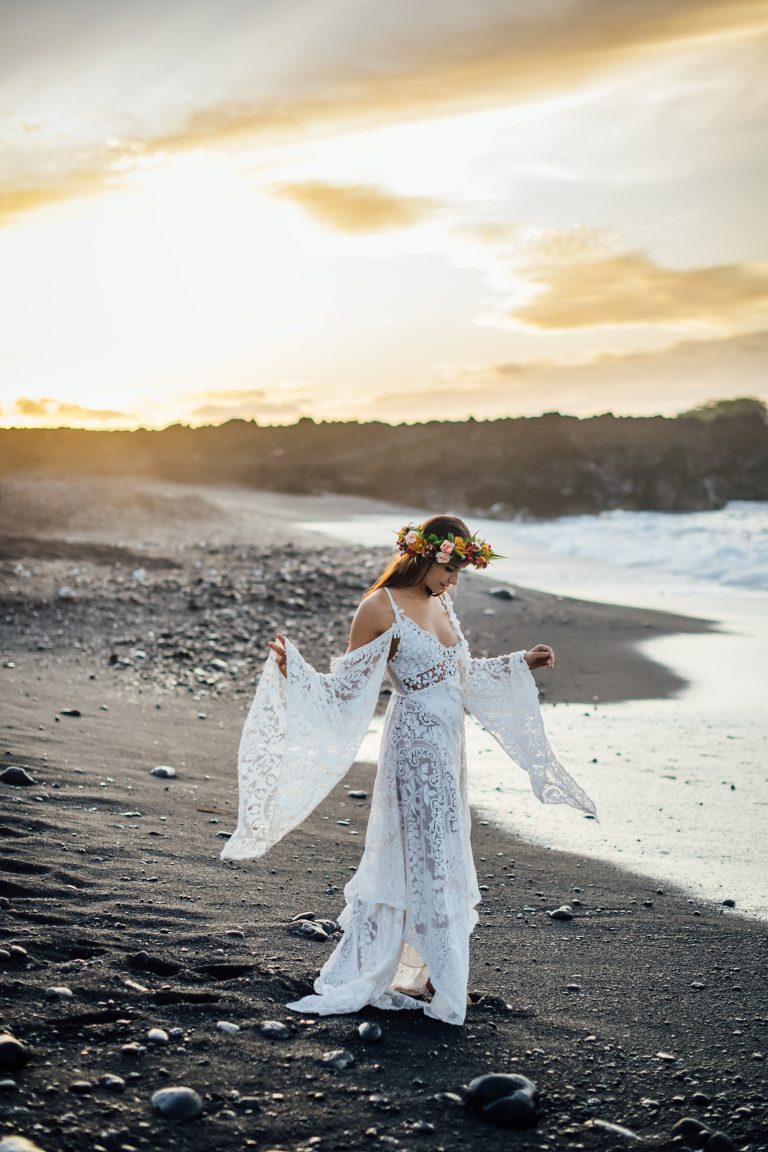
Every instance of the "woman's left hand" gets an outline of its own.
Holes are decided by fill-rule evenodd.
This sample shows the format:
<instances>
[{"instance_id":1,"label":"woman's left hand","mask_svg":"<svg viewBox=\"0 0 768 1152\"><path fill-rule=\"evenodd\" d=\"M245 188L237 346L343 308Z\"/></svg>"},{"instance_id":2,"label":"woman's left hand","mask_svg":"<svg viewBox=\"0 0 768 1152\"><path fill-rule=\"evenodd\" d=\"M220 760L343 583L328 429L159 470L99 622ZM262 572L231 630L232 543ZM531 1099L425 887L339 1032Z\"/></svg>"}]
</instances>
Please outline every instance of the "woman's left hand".
<instances>
[{"instance_id":1,"label":"woman's left hand","mask_svg":"<svg viewBox=\"0 0 768 1152\"><path fill-rule=\"evenodd\" d=\"M530 650L526 652L524 658L530 670L545 667L553 668L555 663L555 654L553 649L549 645L543 644L538 644Z\"/></svg>"}]
</instances>

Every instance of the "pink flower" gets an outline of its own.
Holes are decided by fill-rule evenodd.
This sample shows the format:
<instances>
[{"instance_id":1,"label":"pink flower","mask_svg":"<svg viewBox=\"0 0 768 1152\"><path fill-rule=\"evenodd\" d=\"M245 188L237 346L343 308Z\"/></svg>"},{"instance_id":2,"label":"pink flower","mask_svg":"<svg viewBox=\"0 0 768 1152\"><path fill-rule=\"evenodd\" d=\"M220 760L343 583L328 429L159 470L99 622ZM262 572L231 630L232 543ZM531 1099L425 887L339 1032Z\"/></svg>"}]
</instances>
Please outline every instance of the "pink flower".
<instances>
[{"instance_id":1,"label":"pink flower","mask_svg":"<svg viewBox=\"0 0 768 1152\"><path fill-rule=\"evenodd\" d=\"M418 534L416 531L412 530L406 534L405 539L405 543L409 545L413 545L418 539Z\"/></svg>"},{"instance_id":2,"label":"pink flower","mask_svg":"<svg viewBox=\"0 0 768 1152\"><path fill-rule=\"evenodd\" d=\"M453 550L454 546L452 541L448 540L444 540L440 546L440 551L444 553L450 554Z\"/></svg>"},{"instance_id":3,"label":"pink flower","mask_svg":"<svg viewBox=\"0 0 768 1152\"><path fill-rule=\"evenodd\" d=\"M435 561L440 564L447 564L450 559L450 553L442 551L439 551L435 558Z\"/></svg>"}]
</instances>

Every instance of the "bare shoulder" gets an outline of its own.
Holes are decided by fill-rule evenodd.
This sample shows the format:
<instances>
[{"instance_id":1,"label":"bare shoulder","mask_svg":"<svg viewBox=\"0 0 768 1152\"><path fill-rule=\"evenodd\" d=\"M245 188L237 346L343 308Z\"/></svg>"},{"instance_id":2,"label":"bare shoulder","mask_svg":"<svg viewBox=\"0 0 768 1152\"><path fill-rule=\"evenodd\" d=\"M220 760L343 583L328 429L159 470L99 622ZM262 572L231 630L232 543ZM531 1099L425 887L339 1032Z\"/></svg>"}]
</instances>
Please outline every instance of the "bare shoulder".
<instances>
[{"instance_id":1,"label":"bare shoulder","mask_svg":"<svg viewBox=\"0 0 768 1152\"><path fill-rule=\"evenodd\" d=\"M353 650L366 644L381 635L389 629L393 621L393 613L391 605L384 589L378 589L362 600L357 609L351 627L349 645L349 651Z\"/></svg>"},{"instance_id":2,"label":"bare shoulder","mask_svg":"<svg viewBox=\"0 0 768 1152\"><path fill-rule=\"evenodd\" d=\"M355 613L355 619L368 626L378 627L379 634L388 629L392 622L393 612L388 596L383 588L379 588L361 601Z\"/></svg>"}]
</instances>

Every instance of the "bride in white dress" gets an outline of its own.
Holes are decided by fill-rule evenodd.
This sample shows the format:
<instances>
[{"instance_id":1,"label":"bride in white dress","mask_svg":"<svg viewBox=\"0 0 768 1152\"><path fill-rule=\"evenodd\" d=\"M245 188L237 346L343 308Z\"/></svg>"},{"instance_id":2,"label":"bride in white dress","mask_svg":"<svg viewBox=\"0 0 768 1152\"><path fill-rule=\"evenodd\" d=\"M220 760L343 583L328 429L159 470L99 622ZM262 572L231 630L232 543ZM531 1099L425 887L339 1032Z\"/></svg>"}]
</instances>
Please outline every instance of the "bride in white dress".
<instances>
[{"instance_id":1,"label":"bride in white dress","mask_svg":"<svg viewBox=\"0 0 768 1152\"><path fill-rule=\"evenodd\" d=\"M495 554L455 516L437 516L398 533L398 553L363 599L353 620L347 654L333 661L328 675L316 672L282 633L275 640L242 732L238 762L240 799L238 827L220 854L226 859L258 858L307 816L348 771L372 718L385 672L394 689L387 708L364 851L359 868L344 888L345 906L338 920L344 935L323 966L311 994L286 1006L300 1013L354 1013L367 1004L386 1009L419 1009L429 1016L460 1026L466 1017L470 935L477 921L480 898L471 847L463 710L471 712L529 776L535 794L543 803L565 803L594 816L594 804L557 761L544 732L532 668L554 667L554 652L548 644L489 659L473 659L453 608L451 592L465 566L485 567Z\"/></svg>"}]
</instances>

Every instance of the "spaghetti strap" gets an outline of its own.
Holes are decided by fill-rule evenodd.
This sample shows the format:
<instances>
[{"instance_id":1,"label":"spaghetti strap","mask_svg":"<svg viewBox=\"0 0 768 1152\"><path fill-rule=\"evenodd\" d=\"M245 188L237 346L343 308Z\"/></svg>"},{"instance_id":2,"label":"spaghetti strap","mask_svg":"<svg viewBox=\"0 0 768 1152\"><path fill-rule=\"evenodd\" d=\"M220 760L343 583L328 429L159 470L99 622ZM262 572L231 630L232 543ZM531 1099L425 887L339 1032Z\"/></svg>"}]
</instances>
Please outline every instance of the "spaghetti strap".
<instances>
[{"instance_id":1,"label":"spaghetti strap","mask_svg":"<svg viewBox=\"0 0 768 1152\"><path fill-rule=\"evenodd\" d=\"M394 613L393 630L393 634L399 637L399 624L401 615L405 615L396 603L388 587L382 586L387 595Z\"/></svg>"},{"instance_id":2,"label":"spaghetti strap","mask_svg":"<svg viewBox=\"0 0 768 1152\"><path fill-rule=\"evenodd\" d=\"M396 616L397 616L398 612L398 606L395 601L388 587L384 586L383 585L383 589L387 595L389 599L391 605Z\"/></svg>"}]
</instances>

